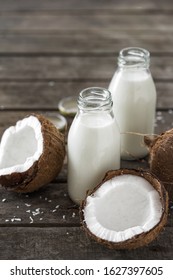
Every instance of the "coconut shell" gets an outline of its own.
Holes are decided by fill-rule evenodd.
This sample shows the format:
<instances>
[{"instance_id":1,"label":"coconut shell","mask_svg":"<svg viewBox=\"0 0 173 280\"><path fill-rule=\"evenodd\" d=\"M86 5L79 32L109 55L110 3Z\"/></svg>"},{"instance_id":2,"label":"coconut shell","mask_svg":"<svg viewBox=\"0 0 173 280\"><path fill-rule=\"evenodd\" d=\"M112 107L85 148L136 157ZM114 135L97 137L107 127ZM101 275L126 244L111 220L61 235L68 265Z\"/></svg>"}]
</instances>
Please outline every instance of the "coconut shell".
<instances>
[{"instance_id":1,"label":"coconut shell","mask_svg":"<svg viewBox=\"0 0 173 280\"><path fill-rule=\"evenodd\" d=\"M39 159L27 170L23 172L19 173L15 172L11 174L5 175L0 175L0 184L9 190L17 192L26 193L35 191L49 183L58 175L63 165L65 154L65 142L64 135L59 132L59 131L48 119L41 115L37 114L31 114L38 119L41 125L41 130L43 138L43 152Z\"/></svg>"},{"instance_id":2,"label":"coconut shell","mask_svg":"<svg viewBox=\"0 0 173 280\"><path fill-rule=\"evenodd\" d=\"M160 135L154 139L145 138L144 140L149 149L149 163L151 172L155 174L163 183L168 192L170 198L172 199L173 197L173 129L170 130L165 132Z\"/></svg>"},{"instance_id":3,"label":"coconut shell","mask_svg":"<svg viewBox=\"0 0 173 280\"><path fill-rule=\"evenodd\" d=\"M129 169L118 169L120 170L108 171L106 174L103 180L99 185L95 187L93 191L88 192L86 197L83 201L80 208L80 216L83 228L87 234L88 235L93 239L98 242L104 245L105 245L111 249L134 249L140 247L145 246L154 240L158 235L165 225L167 221L168 209L168 194L163 185L156 176L149 172L141 170ZM151 183L153 187L159 194L162 206L162 215L159 223L153 228L149 231L135 236L132 238L125 241L119 242L113 242L109 241L99 238L92 233L87 226L87 225L84 218L84 209L86 204L86 200L87 196L92 194L105 182L116 176L120 176L125 174L130 174L143 177L144 178L150 183Z\"/></svg>"}]
</instances>

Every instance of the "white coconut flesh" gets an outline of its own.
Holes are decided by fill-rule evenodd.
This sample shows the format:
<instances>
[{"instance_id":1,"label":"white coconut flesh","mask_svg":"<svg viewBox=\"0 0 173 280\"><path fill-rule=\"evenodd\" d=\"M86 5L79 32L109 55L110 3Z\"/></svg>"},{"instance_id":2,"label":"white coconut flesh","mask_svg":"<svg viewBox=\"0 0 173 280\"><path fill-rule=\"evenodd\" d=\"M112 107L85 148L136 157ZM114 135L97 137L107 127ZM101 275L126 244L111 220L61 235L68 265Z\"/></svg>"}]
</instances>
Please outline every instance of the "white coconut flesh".
<instances>
[{"instance_id":1,"label":"white coconut flesh","mask_svg":"<svg viewBox=\"0 0 173 280\"><path fill-rule=\"evenodd\" d=\"M41 130L41 124L38 119L38 117L30 116L22 120L17 122L15 126L9 127L4 133L1 140L0 149L0 175L5 175L10 174L14 172L23 172L27 170L32 166L34 162L38 160L41 155L43 151L43 138Z\"/></svg>"},{"instance_id":2,"label":"white coconut flesh","mask_svg":"<svg viewBox=\"0 0 173 280\"><path fill-rule=\"evenodd\" d=\"M142 233L149 231L158 224L162 215L162 206L159 194L147 180L139 176L128 174L114 177L101 185L95 192L87 197L84 209L84 220L89 230L96 236L102 239L113 242L122 242Z\"/></svg>"}]
</instances>

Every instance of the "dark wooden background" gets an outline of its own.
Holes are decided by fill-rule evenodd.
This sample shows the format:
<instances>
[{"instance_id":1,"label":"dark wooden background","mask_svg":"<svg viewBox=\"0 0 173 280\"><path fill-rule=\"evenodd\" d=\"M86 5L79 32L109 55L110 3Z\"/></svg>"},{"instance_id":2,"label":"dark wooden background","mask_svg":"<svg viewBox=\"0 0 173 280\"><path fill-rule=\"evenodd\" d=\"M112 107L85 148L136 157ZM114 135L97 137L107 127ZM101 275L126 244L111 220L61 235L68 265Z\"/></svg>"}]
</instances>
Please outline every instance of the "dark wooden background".
<instances>
[{"instance_id":1,"label":"dark wooden background","mask_svg":"<svg viewBox=\"0 0 173 280\"><path fill-rule=\"evenodd\" d=\"M38 112L57 111L57 105L62 97L78 95L81 89L90 86L100 86L107 87L116 67L116 59L120 49L130 46L138 46L148 49L151 53L151 69L158 93L156 121L156 133L160 133L173 126L173 0L144 0L115 0L89 0L0 0L0 136L7 127L31 112ZM81 228L79 219L78 210L67 196L67 167L65 162L61 174L48 186L36 193L25 195L10 193L1 188L0 193L0 259L173 259L173 213L172 198L170 198L170 205L168 223L164 230L155 241L146 247L130 251L120 251L107 249L88 238ZM141 162L122 162L122 167L139 167L148 168L147 161Z\"/></svg>"}]
</instances>

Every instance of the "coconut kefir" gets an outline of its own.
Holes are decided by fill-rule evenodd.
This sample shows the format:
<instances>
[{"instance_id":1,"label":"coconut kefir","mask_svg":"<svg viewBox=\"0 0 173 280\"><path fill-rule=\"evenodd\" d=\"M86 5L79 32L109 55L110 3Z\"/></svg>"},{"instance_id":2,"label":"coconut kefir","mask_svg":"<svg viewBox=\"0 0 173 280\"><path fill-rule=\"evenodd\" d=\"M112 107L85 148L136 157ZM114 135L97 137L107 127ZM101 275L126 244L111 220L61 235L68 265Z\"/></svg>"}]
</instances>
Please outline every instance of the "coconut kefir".
<instances>
[{"instance_id":1,"label":"coconut kefir","mask_svg":"<svg viewBox=\"0 0 173 280\"><path fill-rule=\"evenodd\" d=\"M156 103L156 92L155 87L149 68L149 53L145 50L137 48L129 48L121 51L118 62L119 67L113 77L109 86L110 92L111 90L114 107L113 107L115 116L119 125L121 134L121 157L128 160L131 159L141 158L147 155L148 151L143 142L143 135L148 134L153 134L154 130L155 111Z\"/></svg>"},{"instance_id":2,"label":"coconut kefir","mask_svg":"<svg viewBox=\"0 0 173 280\"><path fill-rule=\"evenodd\" d=\"M112 102L110 92L101 88L90 88L83 91L80 95L78 102L79 110L71 126L68 137L68 191L71 198L74 202L78 204L85 198L87 190L91 190L101 181L108 170L120 168L120 133L112 112Z\"/></svg>"}]
</instances>

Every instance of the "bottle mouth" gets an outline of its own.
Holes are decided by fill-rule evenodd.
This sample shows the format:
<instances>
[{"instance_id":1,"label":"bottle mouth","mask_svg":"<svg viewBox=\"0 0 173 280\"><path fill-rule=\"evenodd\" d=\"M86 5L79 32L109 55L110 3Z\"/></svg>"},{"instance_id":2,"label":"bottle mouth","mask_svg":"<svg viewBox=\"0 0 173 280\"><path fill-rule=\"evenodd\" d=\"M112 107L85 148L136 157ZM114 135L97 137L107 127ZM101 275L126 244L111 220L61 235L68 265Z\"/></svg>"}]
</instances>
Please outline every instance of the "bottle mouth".
<instances>
[{"instance_id":1,"label":"bottle mouth","mask_svg":"<svg viewBox=\"0 0 173 280\"><path fill-rule=\"evenodd\" d=\"M149 51L146 50L142 48L134 47L128 47L130 48L125 48L120 51L118 59L118 65L121 67L125 66L126 67L143 67L147 68L149 67L150 59L150 55Z\"/></svg>"},{"instance_id":2,"label":"bottle mouth","mask_svg":"<svg viewBox=\"0 0 173 280\"><path fill-rule=\"evenodd\" d=\"M107 89L99 87L90 87L81 91L78 98L78 105L79 109L84 109L92 111L93 110L104 110L111 109L113 105L111 94Z\"/></svg>"}]
</instances>

